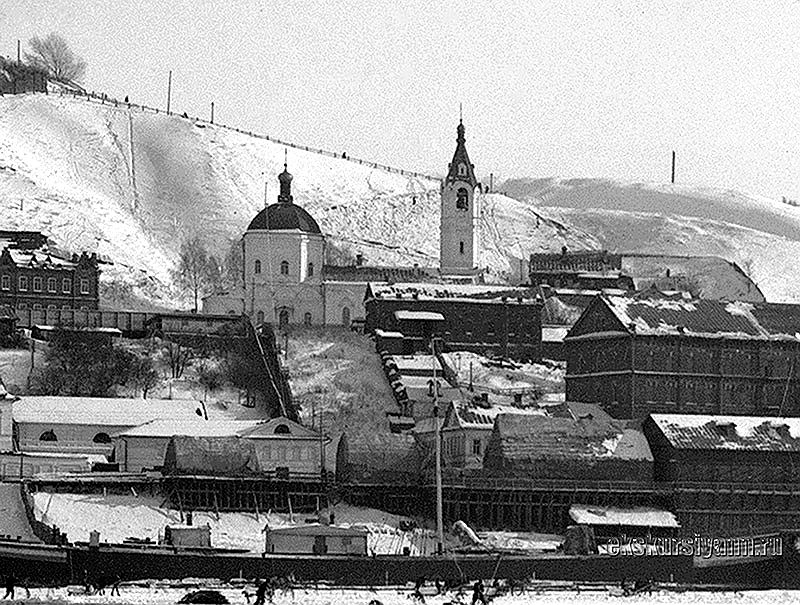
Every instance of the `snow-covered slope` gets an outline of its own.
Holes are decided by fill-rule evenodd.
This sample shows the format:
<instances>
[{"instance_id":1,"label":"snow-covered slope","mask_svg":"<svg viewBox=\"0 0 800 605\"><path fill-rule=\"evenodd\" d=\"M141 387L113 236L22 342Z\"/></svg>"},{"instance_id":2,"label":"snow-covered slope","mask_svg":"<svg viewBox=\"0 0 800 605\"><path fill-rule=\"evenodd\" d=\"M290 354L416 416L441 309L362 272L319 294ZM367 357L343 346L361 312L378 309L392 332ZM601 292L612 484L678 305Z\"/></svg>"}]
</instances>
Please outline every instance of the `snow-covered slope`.
<instances>
[{"instance_id":1,"label":"snow-covered slope","mask_svg":"<svg viewBox=\"0 0 800 605\"><path fill-rule=\"evenodd\" d=\"M523 179L506 182L501 189L540 212L593 234L603 246L612 250L680 255L716 255L737 263L757 284L769 301L800 302L800 265L796 261L800 252L800 209L774 200L747 195L733 191L691 186L623 183L601 179L542 180Z\"/></svg>"},{"instance_id":2,"label":"snow-covered slope","mask_svg":"<svg viewBox=\"0 0 800 605\"><path fill-rule=\"evenodd\" d=\"M70 251L93 250L116 264L105 268L103 279L136 285L138 295L170 304L175 302L170 273L182 241L199 234L211 251L223 256L231 238L238 237L266 200L271 203L277 198L277 174L282 170L284 147L274 142L188 119L54 95L30 94L0 98L0 206L4 228L44 230L60 247ZM289 169L294 174L293 191L295 202L305 207L346 254L362 251L368 264L437 265L439 230L439 181L396 174L350 161L289 148ZM537 214L535 209L500 195L488 195L484 201L485 214L480 226L486 234L481 261L500 277L519 274L519 262L533 250L591 246L591 238ZM451 150L442 150L443 163Z\"/></svg>"}]
</instances>

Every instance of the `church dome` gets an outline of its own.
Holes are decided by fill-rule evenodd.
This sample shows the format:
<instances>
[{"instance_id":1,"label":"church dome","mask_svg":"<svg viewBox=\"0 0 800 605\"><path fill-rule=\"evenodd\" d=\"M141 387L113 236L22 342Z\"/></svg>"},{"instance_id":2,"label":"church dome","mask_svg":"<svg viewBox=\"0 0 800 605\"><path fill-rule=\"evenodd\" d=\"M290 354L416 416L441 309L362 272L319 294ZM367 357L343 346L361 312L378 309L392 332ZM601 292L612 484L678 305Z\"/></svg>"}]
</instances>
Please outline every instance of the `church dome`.
<instances>
[{"instance_id":1,"label":"church dome","mask_svg":"<svg viewBox=\"0 0 800 605\"><path fill-rule=\"evenodd\" d=\"M322 234L319 226L313 217L301 207L291 203L284 203L280 202L271 205L259 212L253 219L248 227L248 231L253 230L299 230L307 233Z\"/></svg>"}]
</instances>

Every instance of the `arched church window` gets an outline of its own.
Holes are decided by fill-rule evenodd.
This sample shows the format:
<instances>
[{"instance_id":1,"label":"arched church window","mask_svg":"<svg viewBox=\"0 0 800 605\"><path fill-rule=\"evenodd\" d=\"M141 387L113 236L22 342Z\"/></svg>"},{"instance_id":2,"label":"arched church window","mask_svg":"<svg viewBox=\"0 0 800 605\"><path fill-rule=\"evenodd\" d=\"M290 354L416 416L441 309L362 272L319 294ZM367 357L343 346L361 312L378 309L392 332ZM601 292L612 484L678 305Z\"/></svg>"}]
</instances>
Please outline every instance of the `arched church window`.
<instances>
[{"instance_id":1,"label":"arched church window","mask_svg":"<svg viewBox=\"0 0 800 605\"><path fill-rule=\"evenodd\" d=\"M350 311L349 307L343 307L342 310L342 324L346 326L350 326Z\"/></svg>"},{"instance_id":2,"label":"arched church window","mask_svg":"<svg viewBox=\"0 0 800 605\"><path fill-rule=\"evenodd\" d=\"M304 316L304 325L307 326L311 326L312 324L312 316L310 312L306 312Z\"/></svg>"},{"instance_id":3,"label":"arched church window","mask_svg":"<svg viewBox=\"0 0 800 605\"><path fill-rule=\"evenodd\" d=\"M58 440L56 434L51 430L49 430L44 432L40 435L39 440L45 442L55 442Z\"/></svg>"},{"instance_id":4,"label":"arched church window","mask_svg":"<svg viewBox=\"0 0 800 605\"><path fill-rule=\"evenodd\" d=\"M264 313L261 309L257 312L256 319L258 325L263 324L264 320Z\"/></svg>"},{"instance_id":5,"label":"arched church window","mask_svg":"<svg viewBox=\"0 0 800 605\"><path fill-rule=\"evenodd\" d=\"M279 328L284 329L289 323L289 310L284 309L279 312Z\"/></svg>"},{"instance_id":6,"label":"arched church window","mask_svg":"<svg viewBox=\"0 0 800 605\"><path fill-rule=\"evenodd\" d=\"M102 444L106 444L111 443L111 439L109 435L104 432L100 432L94 436L93 441L95 443Z\"/></svg>"},{"instance_id":7,"label":"arched church window","mask_svg":"<svg viewBox=\"0 0 800 605\"><path fill-rule=\"evenodd\" d=\"M289 275L289 265L288 261L283 260L280 264L280 273L283 275Z\"/></svg>"},{"instance_id":8,"label":"arched church window","mask_svg":"<svg viewBox=\"0 0 800 605\"><path fill-rule=\"evenodd\" d=\"M462 187L457 190L456 208L460 210L468 210L468 190Z\"/></svg>"},{"instance_id":9,"label":"arched church window","mask_svg":"<svg viewBox=\"0 0 800 605\"><path fill-rule=\"evenodd\" d=\"M462 241L459 242L459 246L460 254L462 254L463 256L465 249L464 242Z\"/></svg>"},{"instance_id":10,"label":"arched church window","mask_svg":"<svg viewBox=\"0 0 800 605\"><path fill-rule=\"evenodd\" d=\"M260 274L261 272L261 261L259 260L255 260L254 265L254 273L256 274Z\"/></svg>"},{"instance_id":11,"label":"arched church window","mask_svg":"<svg viewBox=\"0 0 800 605\"><path fill-rule=\"evenodd\" d=\"M314 266L313 262L309 262L308 265L308 269L307 273L309 277L313 276L314 274Z\"/></svg>"}]
</instances>

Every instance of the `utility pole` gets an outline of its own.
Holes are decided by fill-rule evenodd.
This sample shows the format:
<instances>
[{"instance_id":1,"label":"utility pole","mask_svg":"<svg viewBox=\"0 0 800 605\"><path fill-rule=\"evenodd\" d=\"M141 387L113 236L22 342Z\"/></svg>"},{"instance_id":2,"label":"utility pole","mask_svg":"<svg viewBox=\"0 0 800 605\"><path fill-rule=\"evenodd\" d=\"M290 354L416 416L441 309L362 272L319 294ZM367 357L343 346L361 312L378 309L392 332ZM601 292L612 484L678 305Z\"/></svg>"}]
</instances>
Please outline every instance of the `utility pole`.
<instances>
[{"instance_id":1,"label":"utility pole","mask_svg":"<svg viewBox=\"0 0 800 605\"><path fill-rule=\"evenodd\" d=\"M436 512L437 534L437 554L442 556L443 550L443 530L442 487L441 448L441 431L438 404L438 389L436 373L435 336L431 338L431 346L433 377L433 413L435 425L435 463L436 481Z\"/></svg>"},{"instance_id":2,"label":"utility pole","mask_svg":"<svg viewBox=\"0 0 800 605\"><path fill-rule=\"evenodd\" d=\"M211 105L210 121L213 125L214 121L214 103L212 100Z\"/></svg>"},{"instance_id":3,"label":"utility pole","mask_svg":"<svg viewBox=\"0 0 800 605\"><path fill-rule=\"evenodd\" d=\"M166 112L169 116L170 112L171 94L171 90L172 70L169 71L168 80L168 86L167 97Z\"/></svg>"},{"instance_id":4,"label":"utility pole","mask_svg":"<svg viewBox=\"0 0 800 605\"><path fill-rule=\"evenodd\" d=\"M675 177L676 157L676 153L673 149L672 154L672 158L671 179L671 183L674 184L675 182Z\"/></svg>"},{"instance_id":5,"label":"utility pole","mask_svg":"<svg viewBox=\"0 0 800 605\"><path fill-rule=\"evenodd\" d=\"M17 40L17 63L20 63L21 61L21 41L19 40Z\"/></svg>"}]
</instances>

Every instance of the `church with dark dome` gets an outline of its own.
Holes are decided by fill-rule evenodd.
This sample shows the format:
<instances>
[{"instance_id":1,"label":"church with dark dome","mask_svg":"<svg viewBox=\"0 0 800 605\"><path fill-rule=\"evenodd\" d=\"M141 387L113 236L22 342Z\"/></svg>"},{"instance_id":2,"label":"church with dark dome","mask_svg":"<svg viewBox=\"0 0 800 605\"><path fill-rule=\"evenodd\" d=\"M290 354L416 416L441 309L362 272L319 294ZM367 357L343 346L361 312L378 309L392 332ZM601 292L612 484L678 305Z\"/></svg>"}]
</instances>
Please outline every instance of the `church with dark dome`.
<instances>
[{"instance_id":1,"label":"church with dark dome","mask_svg":"<svg viewBox=\"0 0 800 605\"><path fill-rule=\"evenodd\" d=\"M350 325L351 321L365 319L364 299L367 283L408 282L452 280L473 280L478 276L477 263L478 240L477 236L478 198L476 190L479 186L466 150L464 124L460 121L457 129L456 150L441 188L440 271L412 267L377 267L356 265L349 267L324 265L326 239L314 217L293 201L291 176L286 162L278 178L280 189L277 201L256 213L242 237L242 280L237 288L229 292L211 295L203 299L203 312L219 314L247 314L255 323L270 322L282 327L292 324L315 325Z\"/></svg>"}]
</instances>

